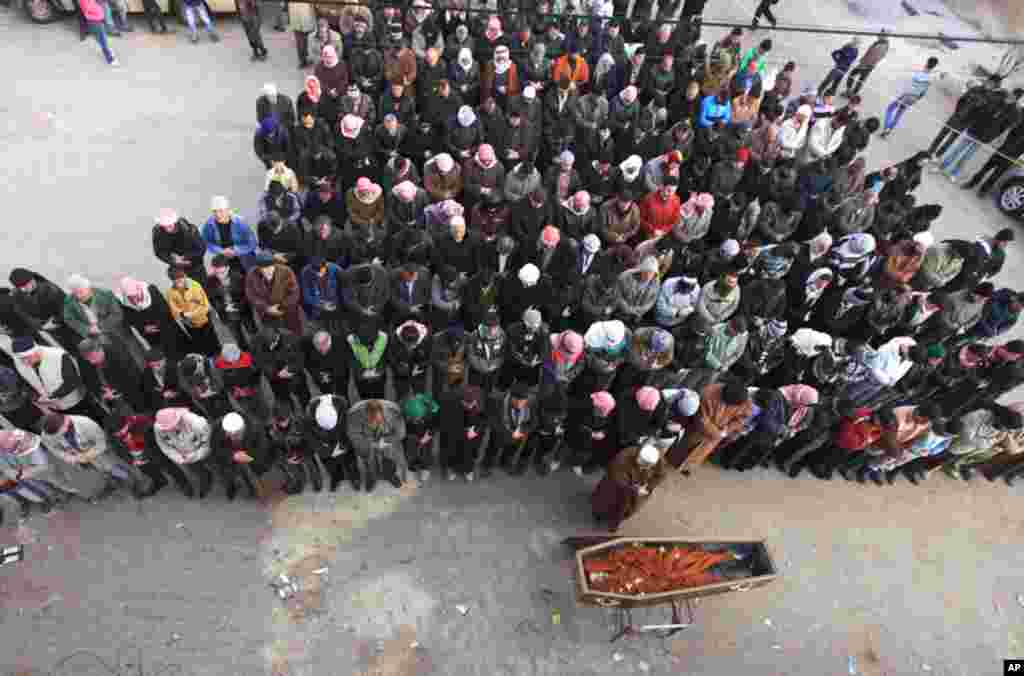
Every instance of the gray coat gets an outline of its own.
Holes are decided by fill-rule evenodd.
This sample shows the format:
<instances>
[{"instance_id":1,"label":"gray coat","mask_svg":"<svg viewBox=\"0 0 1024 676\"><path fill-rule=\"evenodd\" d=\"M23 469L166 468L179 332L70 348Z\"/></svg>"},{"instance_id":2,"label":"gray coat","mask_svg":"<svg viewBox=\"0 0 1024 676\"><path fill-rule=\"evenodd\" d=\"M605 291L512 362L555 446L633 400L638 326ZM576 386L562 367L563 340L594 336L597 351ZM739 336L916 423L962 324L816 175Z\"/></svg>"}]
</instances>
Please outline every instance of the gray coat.
<instances>
[{"instance_id":1,"label":"gray coat","mask_svg":"<svg viewBox=\"0 0 1024 676\"><path fill-rule=\"evenodd\" d=\"M405 479L407 469L403 443L406 435L405 421L399 406L393 402L385 400L375 400L382 404L384 411L384 424L380 431L375 431L368 425L367 406L371 400L363 400L351 407L346 414L346 427L349 440L355 453L360 472L365 475L368 466L372 463L375 471L379 471L379 463L382 458L390 459L397 465L399 478Z\"/></svg>"},{"instance_id":2,"label":"gray coat","mask_svg":"<svg viewBox=\"0 0 1024 676\"><path fill-rule=\"evenodd\" d=\"M660 290L660 281L655 277L650 283L644 284L639 278L640 271L636 269L631 269L623 272L619 277L617 285L617 304L620 312L634 318L638 318L644 315L654 307Z\"/></svg>"}]
</instances>

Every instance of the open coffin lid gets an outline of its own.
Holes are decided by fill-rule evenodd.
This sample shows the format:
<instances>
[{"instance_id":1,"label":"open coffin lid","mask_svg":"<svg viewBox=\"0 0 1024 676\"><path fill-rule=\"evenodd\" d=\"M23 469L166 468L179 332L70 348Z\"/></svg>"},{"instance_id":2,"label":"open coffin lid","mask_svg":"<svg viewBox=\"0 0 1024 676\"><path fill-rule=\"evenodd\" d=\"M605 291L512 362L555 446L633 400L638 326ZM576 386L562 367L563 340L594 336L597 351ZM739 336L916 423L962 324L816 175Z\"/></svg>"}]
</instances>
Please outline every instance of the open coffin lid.
<instances>
[{"instance_id":1,"label":"open coffin lid","mask_svg":"<svg viewBox=\"0 0 1024 676\"><path fill-rule=\"evenodd\" d=\"M676 600L697 598L733 592L741 592L766 585L777 578L777 569L764 541L737 538L663 537L623 537L577 550L576 559L578 598L579 602L605 606L648 606L661 604ZM637 545L671 549L679 546L704 549L705 551L730 554L730 560L711 569L721 581L698 586L684 587L676 590L643 594L624 594L595 589L590 580L585 565L585 561L604 556L613 550Z\"/></svg>"}]
</instances>

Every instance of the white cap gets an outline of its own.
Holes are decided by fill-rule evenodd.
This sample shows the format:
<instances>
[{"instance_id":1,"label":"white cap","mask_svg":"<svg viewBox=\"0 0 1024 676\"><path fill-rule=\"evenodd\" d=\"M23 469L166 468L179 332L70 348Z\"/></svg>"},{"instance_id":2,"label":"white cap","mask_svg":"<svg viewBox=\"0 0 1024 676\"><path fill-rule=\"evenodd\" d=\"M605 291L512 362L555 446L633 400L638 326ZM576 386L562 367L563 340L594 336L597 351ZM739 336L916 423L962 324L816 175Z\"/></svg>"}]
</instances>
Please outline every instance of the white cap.
<instances>
[{"instance_id":1,"label":"white cap","mask_svg":"<svg viewBox=\"0 0 1024 676\"><path fill-rule=\"evenodd\" d=\"M338 412L332 403L329 397L324 397L317 407L315 414L316 421L319 427L325 430L330 431L336 427L338 420Z\"/></svg>"},{"instance_id":2,"label":"white cap","mask_svg":"<svg viewBox=\"0 0 1024 676\"><path fill-rule=\"evenodd\" d=\"M226 414L222 421L222 427L225 432L229 434L234 434L244 430L244 421L241 415L236 412Z\"/></svg>"},{"instance_id":3,"label":"white cap","mask_svg":"<svg viewBox=\"0 0 1024 676\"><path fill-rule=\"evenodd\" d=\"M528 286L531 286L539 282L540 272L536 265L530 263L525 265L519 270L518 275L519 280L524 284Z\"/></svg>"},{"instance_id":4,"label":"white cap","mask_svg":"<svg viewBox=\"0 0 1024 676\"><path fill-rule=\"evenodd\" d=\"M531 85L527 85L523 91L523 97L527 99L534 99L536 96L536 89Z\"/></svg>"},{"instance_id":5,"label":"white cap","mask_svg":"<svg viewBox=\"0 0 1024 676\"><path fill-rule=\"evenodd\" d=\"M262 90L265 95L272 98L278 96L278 90L275 83L265 83Z\"/></svg>"},{"instance_id":6,"label":"white cap","mask_svg":"<svg viewBox=\"0 0 1024 676\"><path fill-rule=\"evenodd\" d=\"M813 116L813 110L810 105L805 104L800 106L799 106L796 112L797 115L802 116L809 118Z\"/></svg>"},{"instance_id":7,"label":"white cap","mask_svg":"<svg viewBox=\"0 0 1024 676\"><path fill-rule=\"evenodd\" d=\"M611 345L616 345L620 343L624 340L626 333L626 326L621 320L610 320L603 323L603 326L605 333L607 339Z\"/></svg>"},{"instance_id":8,"label":"white cap","mask_svg":"<svg viewBox=\"0 0 1024 676\"><path fill-rule=\"evenodd\" d=\"M687 417L692 416L697 412L700 404L700 396L694 391L690 389L683 389L681 394L676 401L675 406L679 414Z\"/></svg>"},{"instance_id":9,"label":"white cap","mask_svg":"<svg viewBox=\"0 0 1024 676\"><path fill-rule=\"evenodd\" d=\"M72 291L83 289L91 288L91 284L89 280L83 276L78 274L72 274L67 281L68 288Z\"/></svg>"},{"instance_id":10,"label":"white cap","mask_svg":"<svg viewBox=\"0 0 1024 676\"><path fill-rule=\"evenodd\" d=\"M660 453L655 446L648 444L641 448L638 458L640 463L646 465L654 465L660 460Z\"/></svg>"},{"instance_id":11,"label":"white cap","mask_svg":"<svg viewBox=\"0 0 1024 676\"><path fill-rule=\"evenodd\" d=\"M569 150L567 149L562 151L558 157L558 162L575 162L575 155Z\"/></svg>"},{"instance_id":12,"label":"white cap","mask_svg":"<svg viewBox=\"0 0 1024 676\"><path fill-rule=\"evenodd\" d=\"M589 253L593 254L598 252L601 247L601 241L595 234L589 234L583 238L583 248Z\"/></svg>"},{"instance_id":13,"label":"white cap","mask_svg":"<svg viewBox=\"0 0 1024 676\"><path fill-rule=\"evenodd\" d=\"M436 164L439 170L446 173L453 169L454 163L452 156L446 153L438 154L435 159Z\"/></svg>"},{"instance_id":14,"label":"white cap","mask_svg":"<svg viewBox=\"0 0 1024 676\"><path fill-rule=\"evenodd\" d=\"M646 256L641 261L638 269L643 272L648 272L657 273L659 269L658 263L656 258L652 256Z\"/></svg>"},{"instance_id":15,"label":"white cap","mask_svg":"<svg viewBox=\"0 0 1024 676\"><path fill-rule=\"evenodd\" d=\"M230 209L230 204L227 197L218 195L212 198L211 203L211 210Z\"/></svg>"},{"instance_id":16,"label":"white cap","mask_svg":"<svg viewBox=\"0 0 1024 676\"><path fill-rule=\"evenodd\" d=\"M934 245L935 239L933 234L929 231L925 231L917 233L913 236L913 240L918 243L923 245L925 248L929 248Z\"/></svg>"}]
</instances>

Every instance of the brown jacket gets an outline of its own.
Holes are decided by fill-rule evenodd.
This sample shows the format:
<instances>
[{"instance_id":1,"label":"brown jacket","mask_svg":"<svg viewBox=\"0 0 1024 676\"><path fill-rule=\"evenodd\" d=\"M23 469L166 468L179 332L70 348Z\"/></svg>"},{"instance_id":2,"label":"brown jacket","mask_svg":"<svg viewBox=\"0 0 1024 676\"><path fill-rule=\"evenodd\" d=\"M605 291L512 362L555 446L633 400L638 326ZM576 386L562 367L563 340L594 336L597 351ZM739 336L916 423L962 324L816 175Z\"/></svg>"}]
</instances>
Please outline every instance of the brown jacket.
<instances>
[{"instance_id":1,"label":"brown jacket","mask_svg":"<svg viewBox=\"0 0 1024 676\"><path fill-rule=\"evenodd\" d=\"M677 452L668 459L674 466L679 466L685 461L688 466L695 466L700 464L717 449L718 445L728 436L739 432L752 412L752 404L749 399L740 405L729 406L722 401L723 384L711 384L702 389L700 406L694 418L695 424L688 429L682 444L674 447L683 453ZM687 452L688 456L678 457Z\"/></svg>"},{"instance_id":2,"label":"brown jacket","mask_svg":"<svg viewBox=\"0 0 1024 676\"><path fill-rule=\"evenodd\" d=\"M305 317L300 301L300 289L294 272L286 265L274 264L275 272L271 282L267 281L258 267L253 267L246 275L246 297L255 313L265 322L274 324L284 322L289 330L297 336L303 336ZM273 317L267 314L267 310L273 305L280 305L284 313L281 317Z\"/></svg>"},{"instance_id":3,"label":"brown jacket","mask_svg":"<svg viewBox=\"0 0 1024 676\"><path fill-rule=\"evenodd\" d=\"M360 200L355 194L354 188L349 190L346 196L346 205L350 220L354 225L363 226L378 226L383 223L385 216L385 201L382 195L372 203L368 204Z\"/></svg>"},{"instance_id":4,"label":"brown jacket","mask_svg":"<svg viewBox=\"0 0 1024 676\"><path fill-rule=\"evenodd\" d=\"M651 467L644 467L639 464L638 457L641 449L638 445L621 450L612 461L605 476L596 488L592 498L592 510L595 515L607 521L612 530L617 529L621 523L639 510L660 483L665 479L667 472L664 457ZM647 493L642 495L638 492L641 486L646 487Z\"/></svg>"},{"instance_id":5,"label":"brown jacket","mask_svg":"<svg viewBox=\"0 0 1024 676\"><path fill-rule=\"evenodd\" d=\"M482 101L489 97L499 98L499 94L495 91L495 80L496 78L494 65L493 61L485 64L481 70L481 77L480 100ZM507 72L506 92L505 97L510 98L520 95L520 81L518 75L517 65L513 62Z\"/></svg>"},{"instance_id":6,"label":"brown jacket","mask_svg":"<svg viewBox=\"0 0 1024 676\"><path fill-rule=\"evenodd\" d=\"M411 49L404 47L399 51L397 55L393 55L390 51L385 53L384 58L384 76L392 84L396 83L405 84L407 87L415 82L417 74L417 66L415 53Z\"/></svg>"},{"instance_id":7,"label":"brown jacket","mask_svg":"<svg viewBox=\"0 0 1024 676\"><path fill-rule=\"evenodd\" d=\"M442 174L433 162L424 169L424 186L430 197L432 202L438 202L448 199L456 199L462 190L463 184L460 165L456 164L448 174Z\"/></svg>"}]
</instances>

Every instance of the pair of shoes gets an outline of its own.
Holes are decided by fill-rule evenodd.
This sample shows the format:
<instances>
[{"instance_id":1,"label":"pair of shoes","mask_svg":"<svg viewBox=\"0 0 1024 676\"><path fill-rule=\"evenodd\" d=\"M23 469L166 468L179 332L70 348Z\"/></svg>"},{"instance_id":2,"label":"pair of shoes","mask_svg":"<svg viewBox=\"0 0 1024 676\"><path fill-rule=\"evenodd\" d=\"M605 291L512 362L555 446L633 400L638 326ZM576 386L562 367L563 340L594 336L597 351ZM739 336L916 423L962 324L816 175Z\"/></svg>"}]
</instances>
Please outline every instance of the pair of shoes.
<instances>
[{"instance_id":1,"label":"pair of shoes","mask_svg":"<svg viewBox=\"0 0 1024 676\"><path fill-rule=\"evenodd\" d=\"M403 484L402 480L396 475L392 475L388 480L394 488L400 488Z\"/></svg>"},{"instance_id":2,"label":"pair of shoes","mask_svg":"<svg viewBox=\"0 0 1024 676\"><path fill-rule=\"evenodd\" d=\"M424 469L419 471L419 477L421 482L426 482L430 479L431 471L426 469Z\"/></svg>"},{"instance_id":3,"label":"pair of shoes","mask_svg":"<svg viewBox=\"0 0 1024 676\"><path fill-rule=\"evenodd\" d=\"M254 62L262 60L262 57L260 53L254 52L250 57L250 61Z\"/></svg>"},{"instance_id":4,"label":"pair of shoes","mask_svg":"<svg viewBox=\"0 0 1024 676\"><path fill-rule=\"evenodd\" d=\"M491 466L487 465L483 465L481 468L479 473L481 478L488 478L493 474L493 470ZM472 475L472 473L468 473L467 477Z\"/></svg>"},{"instance_id":5,"label":"pair of shoes","mask_svg":"<svg viewBox=\"0 0 1024 676\"><path fill-rule=\"evenodd\" d=\"M963 480L967 481L971 481L973 479L975 472L972 468L968 467L961 469L960 474Z\"/></svg>"},{"instance_id":6,"label":"pair of shoes","mask_svg":"<svg viewBox=\"0 0 1024 676\"><path fill-rule=\"evenodd\" d=\"M121 65L118 59L114 58L109 64L111 67L115 68L119 68Z\"/></svg>"},{"instance_id":7,"label":"pair of shoes","mask_svg":"<svg viewBox=\"0 0 1024 676\"><path fill-rule=\"evenodd\" d=\"M805 466L801 463L794 463L788 470L787 474L791 478L797 478L801 473Z\"/></svg>"},{"instance_id":8,"label":"pair of shoes","mask_svg":"<svg viewBox=\"0 0 1024 676\"><path fill-rule=\"evenodd\" d=\"M572 471L576 476L581 477L583 476L583 470L582 466L572 466Z\"/></svg>"},{"instance_id":9,"label":"pair of shoes","mask_svg":"<svg viewBox=\"0 0 1024 676\"><path fill-rule=\"evenodd\" d=\"M969 181L964 183L960 186L962 190L963 189L967 190L974 189L977 185L978 184L972 181Z\"/></svg>"},{"instance_id":10,"label":"pair of shoes","mask_svg":"<svg viewBox=\"0 0 1024 676\"><path fill-rule=\"evenodd\" d=\"M456 478L456 474L453 470L448 470L447 475L447 480L450 481L454 481Z\"/></svg>"},{"instance_id":11,"label":"pair of shoes","mask_svg":"<svg viewBox=\"0 0 1024 676\"><path fill-rule=\"evenodd\" d=\"M234 501L237 493L237 487L236 483L232 479L229 483L226 488L226 496L228 501Z\"/></svg>"},{"instance_id":12,"label":"pair of shoes","mask_svg":"<svg viewBox=\"0 0 1024 676\"><path fill-rule=\"evenodd\" d=\"M465 478L466 482L470 483L474 481L475 480L475 476L474 472L470 472L466 474L464 478Z\"/></svg>"},{"instance_id":13,"label":"pair of shoes","mask_svg":"<svg viewBox=\"0 0 1024 676\"><path fill-rule=\"evenodd\" d=\"M190 39L193 44L198 44L200 39L197 31L193 31L190 36Z\"/></svg>"},{"instance_id":14,"label":"pair of shoes","mask_svg":"<svg viewBox=\"0 0 1024 676\"><path fill-rule=\"evenodd\" d=\"M957 184L959 182L959 178L956 175L948 174L946 176L949 181L953 184Z\"/></svg>"},{"instance_id":15,"label":"pair of shoes","mask_svg":"<svg viewBox=\"0 0 1024 676\"><path fill-rule=\"evenodd\" d=\"M209 35L211 42L216 43L220 43L221 39L218 33L214 31L210 31Z\"/></svg>"}]
</instances>

